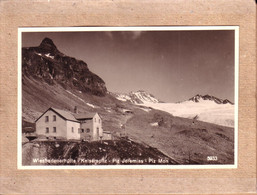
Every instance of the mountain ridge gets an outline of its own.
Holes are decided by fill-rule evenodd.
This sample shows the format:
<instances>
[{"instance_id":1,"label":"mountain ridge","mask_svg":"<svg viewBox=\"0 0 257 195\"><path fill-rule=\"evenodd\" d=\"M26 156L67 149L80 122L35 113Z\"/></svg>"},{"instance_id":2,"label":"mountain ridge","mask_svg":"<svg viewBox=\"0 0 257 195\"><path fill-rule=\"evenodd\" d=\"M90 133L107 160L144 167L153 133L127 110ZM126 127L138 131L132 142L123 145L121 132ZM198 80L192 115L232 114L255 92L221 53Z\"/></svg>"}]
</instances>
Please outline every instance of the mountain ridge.
<instances>
[{"instance_id":1,"label":"mountain ridge","mask_svg":"<svg viewBox=\"0 0 257 195\"><path fill-rule=\"evenodd\" d=\"M88 93L99 96L105 96L107 91L105 84L102 78L90 71L87 64L84 61L75 59L75 58L67 56L59 51L53 41L49 38L45 38L38 47L30 47L22 48L22 75L28 77L32 76L37 79L40 79L52 85L59 84L65 87L75 88L83 92Z\"/></svg>"},{"instance_id":2,"label":"mountain ridge","mask_svg":"<svg viewBox=\"0 0 257 195\"><path fill-rule=\"evenodd\" d=\"M142 90L136 92L132 92L127 95L121 94L116 94L115 98L121 101L128 102L136 105L141 106L141 109L148 110L153 108L162 111L164 111L175 116L192 119L196 118L198 120L215 124L230 127L234 127L234 104L225 98L225 100L209 95L201 95L197 94L197 95L185 101L174 103L168 103L162 102L156 99L151 99L155 96L150 95Z\"/></svg>"},{"instance_id":3,"label":"mountain ridge","mask_svg":"<svg viewBox=\"0 0 257 195\"><path fill-rule=\"evenodd\" d=\"M202 100L206 100L213 101L218 104L229 104L233 105L235 103L233 103L229 100L228 99L224 99L224 100L220 98L218 98L214 96L206 94L207 95L200 95L198 94L194 96L187 101L192 101L197 103Z\"/></svg>"},{"instance_id":4,"label":"mountain ridge","mask_svg":"<svg viewBox=\"0 0 257 195\"><path fill-rule=\"evenodd\" d=\"M117 98L116 99L123 101L128 101L135 104L154 103L167 103L165 102L160 100L155 97L155 95L152 95L152 94L141 89L142 90L132 91L128 92L130 93L112 93L113 96ZM194 96L188 99L189 100L181 101L180 101L176 103L181 103L185 102L190 101L197 103L198 103L202 100L203 101L212 101L216 103L217 104L229 104L234 105L234 103L227 99L223 99L215 97L216 96L210 95L209 94L203 95L198 94Z\"/></svg>"},{"instance_id":5,"label":"mountain ridge","mask_svg":"<svg viewBox=\"0 0 257 195\"><path fill-rule=\"evenodd\" d=\"M136 91L132 91L128 93L113 93L114 96L119 100L124 101L128 101L135 104L143 104L147 102L150 103L159 103L164 102L158 99L153 95L152 94L145 91L141 89L141 90Z\"/></svg>"}]
</instances>

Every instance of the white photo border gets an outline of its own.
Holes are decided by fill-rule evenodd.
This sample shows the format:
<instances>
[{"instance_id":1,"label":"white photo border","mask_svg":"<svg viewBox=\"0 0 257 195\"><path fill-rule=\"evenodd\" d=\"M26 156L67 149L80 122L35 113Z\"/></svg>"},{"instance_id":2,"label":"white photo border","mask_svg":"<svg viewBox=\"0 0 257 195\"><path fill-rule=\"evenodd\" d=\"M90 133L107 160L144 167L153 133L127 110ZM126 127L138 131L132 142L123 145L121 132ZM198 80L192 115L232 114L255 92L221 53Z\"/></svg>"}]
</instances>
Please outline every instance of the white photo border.
<instances>
[{"instance_id":1,"label":"white photo border","mask_svg":"<svg viewBox=\"0 0 257 195\"><path fill-rule=\"evenodd\" d=\"M18 90L17 123L18 127L17 136L17 169L29 170L46 169L44 170L63 169L234 169L238 167L238 116L239 74L239 26L152 26L148 26L141 27L138 26L134 27L22 27L18 28ZM235 100L234 104L235 108L234 113L234 165L56 165L46 165L38 166L30 165L26 166L22 165L22 81L22 37L22 32L74 32L89 31L93 32L102 31L190 31L193 30L197 31L204 30L234 30L234 67L235 65L234 74L234 96Z\"/></svg>"}]
</instances>

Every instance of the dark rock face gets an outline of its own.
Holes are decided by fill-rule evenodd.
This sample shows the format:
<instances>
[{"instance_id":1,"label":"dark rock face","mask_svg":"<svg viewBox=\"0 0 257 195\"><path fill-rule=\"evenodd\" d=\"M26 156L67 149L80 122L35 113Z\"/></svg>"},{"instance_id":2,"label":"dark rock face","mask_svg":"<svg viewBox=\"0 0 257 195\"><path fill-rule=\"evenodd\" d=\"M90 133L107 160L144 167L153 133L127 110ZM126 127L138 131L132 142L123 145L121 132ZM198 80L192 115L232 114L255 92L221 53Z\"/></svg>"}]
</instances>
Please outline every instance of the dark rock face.
<instances>
[{"instance_id":1,"label":"dark rock face","mask_svg":"<svg viewBox=\"0 0 257 195\"><path fill-rule=\"evenodd\" d=\"M197 103L198 102L202 99L203 100L208 100L213 101L218 104L226 104L228 103L233 105L234 104L230 101L226 99L225 100L209 95L208 94L203 96L198 94L197 95L189 99L189 101L192 101Z\"/></svg>"},{"instance_id":2,"label":"dark rock face","mask_svg":"<svg viewBox=\"0 0 257 195\"><path fill-rule=\"evenodd\" d=\"M41 79L49 84L59 84L66 88L68 87L75 88L83 92L90 93L94 95L100 96L104 96L107 91L104 81L98 76L90 71L87 64L80 60L67 56L59 51L51 39L45 38L38 47L22 48L22 72L23 76L31 77L31 76L37 79Z\"/></svg>"},{"instance_id":3,"label":"dark rock face","mask_svg":"<svg viewBox=\"0 0 257 195\"><path fill-rule=\"evenodd\" d=\"M56 52L58 51L57 48L51 39L47 38L45 38L41 43L39 47L40 48L43 50L51 52Z\"/></svg>"},{"instance_id":4,"label":"dark rock face","mask_svg":"<svg viewBox=\"0 0 257 195\"><path fill-rule=\"evenodd\" d=\"M224 101L223 99L223 104L227 104L228 103L233 105L233 103L227 99L225 99Z\"/></svg>"}]
</instances>

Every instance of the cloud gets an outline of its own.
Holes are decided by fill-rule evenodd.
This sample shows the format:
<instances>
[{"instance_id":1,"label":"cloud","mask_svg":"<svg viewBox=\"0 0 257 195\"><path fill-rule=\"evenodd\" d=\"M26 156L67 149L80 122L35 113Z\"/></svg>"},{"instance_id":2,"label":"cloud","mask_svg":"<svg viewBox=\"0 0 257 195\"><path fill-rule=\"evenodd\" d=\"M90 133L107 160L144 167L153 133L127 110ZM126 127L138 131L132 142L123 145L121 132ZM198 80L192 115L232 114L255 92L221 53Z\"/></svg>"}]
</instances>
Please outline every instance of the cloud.
<instances>
[{"instance_id":1,"label":"cloud","mask_svg":"<svg viewBox=\"0 0 257 195\"><path fill-rule=\"evenodd\" d=\"M106 31L105 34L107 36L111 39L115 39L114 38L117 32L121 34L119 35L121 35L123 39L128 39L135 40L139 38L144 33L141 31Z\"/></svg>"},{"instance_id":2,"label":"cloud","mask_svg":"<svg viewBox=\"0 0 257 195\"><path fill-rule=\"evenodd\" d=\"M136 40L137 39L142 35L142 31L122 31L122 34L123 38L128 39Z\"/></svg>"},{"instance_id":3,"label":"cloud","mask_svg":"<svg viewBox=\"0 0 257 195\"><path fill-rule=\"evenodd\" d=\"M113 39L113 35L111 31L105 31L105 33L109 38Z\"/></svg>"},{"instance_id":4,"label":"cloud","mask_svg":"<svg viewBox=\"0 0 257 195\"><path fill-rule=\"evenodd\" d=\"M140 37L142 35L142 31L133 31L132 34L133 34L132 39L136 39Z\"/></svg>"}]
</instances>

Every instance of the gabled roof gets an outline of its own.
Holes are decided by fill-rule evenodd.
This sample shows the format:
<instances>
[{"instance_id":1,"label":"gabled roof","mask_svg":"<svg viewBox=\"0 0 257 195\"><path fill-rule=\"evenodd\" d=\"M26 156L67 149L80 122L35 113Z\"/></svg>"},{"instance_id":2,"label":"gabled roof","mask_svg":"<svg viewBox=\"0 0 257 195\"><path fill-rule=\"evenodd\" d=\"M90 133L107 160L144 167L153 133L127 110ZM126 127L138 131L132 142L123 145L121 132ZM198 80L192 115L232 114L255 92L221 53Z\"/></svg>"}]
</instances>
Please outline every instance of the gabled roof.
<instances>
[{"instance_id":1,"label":"gabled roof","mask_svg":"<svg viewBox=\"0 0 257 195\"><path fill-rule=\"evenodd\" d=\"M74 117L78 120L88 120L93 119L93 117L97 114L95 113L80 113L78 114L74 114Z\"/></svg>"},{"instance_id":2,"label":"gabled roof","mask_svg":"<svg viewBox=\"0 0 257 195\"><path fill-rule=\"evenodd\" d=\"M62 110L54 108L51 109L55 111L58 113L62 116L64 117L62 118L66 118L64 119L72 121L77 121L73 114L67 111Z\"/></svg>"},{"instance_id":3,"label":"gabled roof","mask_svg":"<svg viewBox=\"0 0 257 195\"><path fill-rule=\"evenodd\" d=\"M36 119L35 123L36 122L49 110L51 110L57 114L61 117L66 120L77 122L79 122L79 120L88 120L93 119L93 117L98 113L92 113L86 114L88 113L83 113L77 114L66 111L60 109L56 109L56 108L51 107L49 108L37 119Z\"/></svg>"},{"instance_id":4,"label":"gabled roof","mask_svg":"<svg viewBox=\"0 0 257 195\"><path fill-rule=\"evenodd\" d=\"M79 122L70 112L58 109L51 107L47 109L41 116L37 118L35 122L37 122L48 110L52 110L54 112L62 118L66 120L77 122Z\"/></svg>"}]
</instances>

